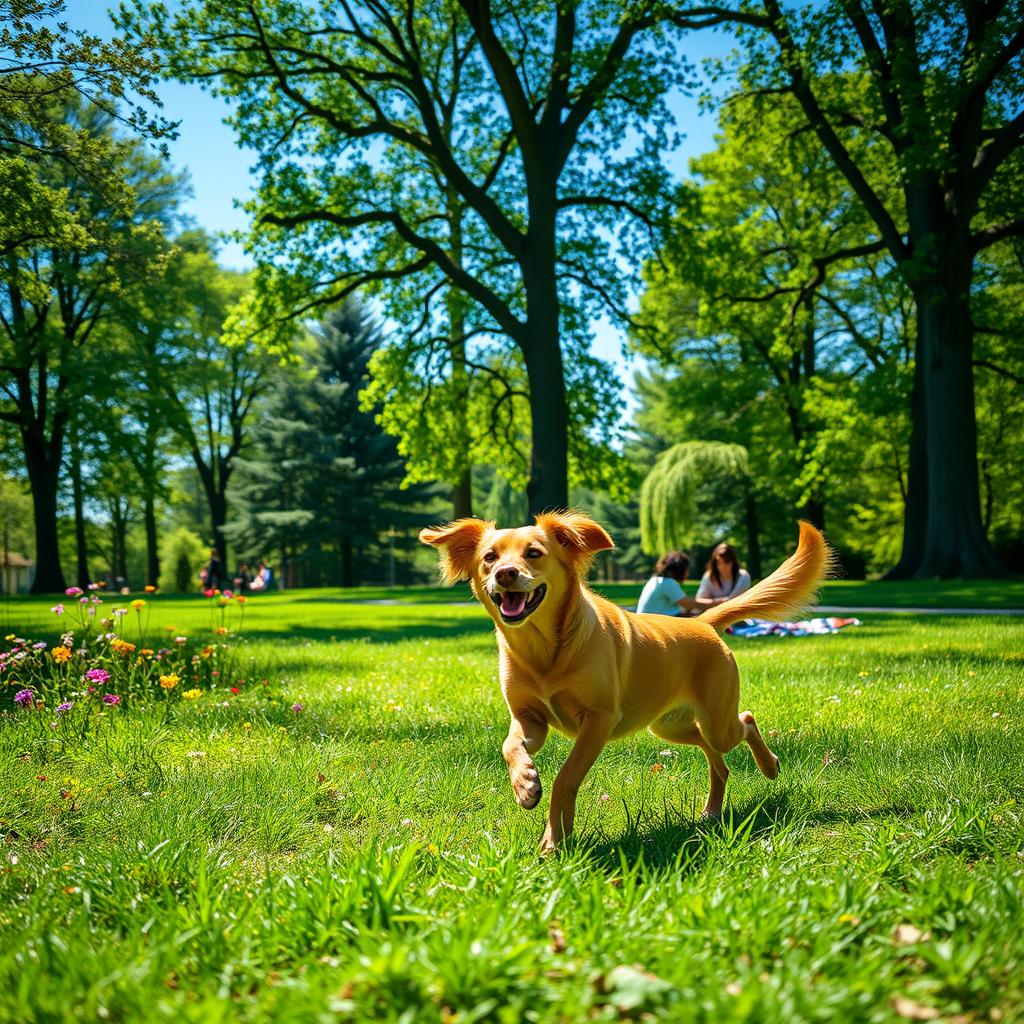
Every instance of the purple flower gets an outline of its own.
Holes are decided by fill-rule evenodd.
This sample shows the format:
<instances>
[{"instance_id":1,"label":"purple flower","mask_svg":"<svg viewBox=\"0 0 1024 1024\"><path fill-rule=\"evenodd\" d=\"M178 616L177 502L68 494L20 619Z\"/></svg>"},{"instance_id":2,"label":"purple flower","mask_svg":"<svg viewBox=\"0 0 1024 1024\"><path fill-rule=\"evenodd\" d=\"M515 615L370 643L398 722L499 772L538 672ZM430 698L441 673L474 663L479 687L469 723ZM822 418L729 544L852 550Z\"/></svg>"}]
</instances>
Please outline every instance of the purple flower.
<instances>
[{"instance_id":1,"label":"purple flower","mask_svg":"<svg viewBox=\"0 0 1024 1024\"><path fill-rule=\"evenodd\" d=\"M38 650L37 651L46 649L48 645L44 642L38 642L32 645L34 650Z\"/></svg>"},{"instance_id":2,"label":"purple flower","mask_svg":"<svg viewBox=\"0 0 1024 1024\"><path fill-rule=\"evenodd\" d=\"M58 616L64 614L64 608L63 604L58 603L49 610Z\"/></svg>"},{"instance_id":3,"label":"purple flower","mask_svg":"<svg viewBox=\"0 0 1024 1024\"><path fill-rule=\"evenodd\" d=\"M22 689L15 694L14 699L15 703L23 706L31 703L33 699L33 695L31 689Z\"/></svg>"},{"instance_id":4,"label":"purple flower","mask_svg":"<svg viewBox=\"0 0 1024 1024\"><path fill-rule=\"evenodd\" d=\"M81 597L79 600L80 605L85 605L89 604L89 598L85 597Z\"/></svg>"},{"instance_id":5,"label":"purple flower","mask_svg":"<svg viewBox=\"0 0 1024 1024\"><path fill-rule=\"evenodd\" d=\"M73 702L64 702L58 705L55 709L57 713L61 713L65 712L69 710L73 707Z\"/></svg>"},{"instance_id":6,"label":"purple flower","mask_svg":"<svg viewBox=\"0 0 1024 1024\"><path fill-rule=\"evenodd\" d=\"M88 590L93 591L99 589L99 584L94 582L88 584Z\"/></svg>"},{"instance_id":7,"label":"purple flower","mask_svg":"<svg viewBox=\"0 0 1024 1024\"><path fill-rule=\"evenodd\" d=\"M106 705L111 706L115 706L119 704L121 700L120 696L115 694L105 694L102 699L102 702Z\"/></svg>"},{"instance_id":8,"label":"purple flower","mask_svg":"<svg viewBox=\"0 0 1024 1024\"><path fill-rule=\"evenodd\" d=\"M110 673L103 669L96 668L86 671L84 678L90 682L101 684L107 682L110 677Z\"/></svg>"},{"instance_id":9,"label":"purple flower","mask_svg":"<svg viewBox=\"0 0 1024 1024\"><path fill-rule=\"evenodd\" d=\"M300 703L293 703L291 710L297 714L301 713L303 710L303 705Z\"/></svg>"},{"instance_id":10,"label":"purple flower","mask_svg":"<svg viewBox=\"0 0 1024 1024\"><path fill-rule=\"evenodd\" d=\"M113 612L114 615L121 617L127 614L127 609L121 608L116 608Z\"/></svg>"},{"instance_id":11,"label":"purple flower","mask_svg":"<svg viewBox=\"0 0 1024 1024\"><path fill-rule=\"evenodd\" d=\"M77 597L83 594L83 590L77 586L73 586L66 589L65 594L69 597Z\"/></svg>"}]
</instances>

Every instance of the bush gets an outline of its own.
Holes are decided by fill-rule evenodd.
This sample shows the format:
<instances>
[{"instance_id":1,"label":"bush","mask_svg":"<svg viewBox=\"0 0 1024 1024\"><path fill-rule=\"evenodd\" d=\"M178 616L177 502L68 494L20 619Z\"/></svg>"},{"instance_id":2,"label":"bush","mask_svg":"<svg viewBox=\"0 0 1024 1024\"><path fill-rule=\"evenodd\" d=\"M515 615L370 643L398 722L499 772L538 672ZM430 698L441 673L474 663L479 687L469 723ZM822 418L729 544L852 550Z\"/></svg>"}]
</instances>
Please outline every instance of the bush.
<instances>
[{"instance_id":1,"label":"bush","mask_svg":"<svg viewBox=\"0 0 1024 1024\"><path fill-rule=\"evenodd\" d=\"M199 589L199 572L208 560L208 548L198 536L182 526L164 537L160 547L161 573L159 583L161 589L166 592L189 592Z\"/></svg>"}]
</instances>

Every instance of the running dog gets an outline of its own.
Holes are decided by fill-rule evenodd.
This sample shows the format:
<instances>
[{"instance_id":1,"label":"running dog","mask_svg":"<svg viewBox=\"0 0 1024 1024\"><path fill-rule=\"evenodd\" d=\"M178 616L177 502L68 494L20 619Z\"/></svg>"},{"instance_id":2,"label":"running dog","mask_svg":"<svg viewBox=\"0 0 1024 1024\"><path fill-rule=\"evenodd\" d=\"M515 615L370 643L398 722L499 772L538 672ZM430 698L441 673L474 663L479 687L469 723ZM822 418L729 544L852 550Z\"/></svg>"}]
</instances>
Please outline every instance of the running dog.
<instances>
[{"instance_id":1,"label":"running dog","mask_svg":"<svg viewBox=\"0 0 1024 1024\"><path fill-rule=\"evenodd\" d=\"M738 710L738 672L732 653L719 634L730 624L750 616L782 620L805 606L830 568L831 552L818 529L801 521L798 549L775 572L748 591L693 618L632 614L594 593L583 582L594 553L615 546L603 527L581 512L556 512L536 515L534 526L497 530L494 523L471 518L420 531L420 540L439 549L441 574L449 584L466 578L497 626L500 683L512 720L503 749L516 801L525 809L537 806L543 789L533 758L552 727L576 741L572 751L555 778L541 851L552 852L572 830L578 789L606 743L645 727L664 741L697 746L704 752L710 768L710 791L703 814L710 817L721 815L728 771L722 756L745 740L760 771L770 780L778 776L779 762L762 737L752 712Z\"/></svg>"}]
</instances>

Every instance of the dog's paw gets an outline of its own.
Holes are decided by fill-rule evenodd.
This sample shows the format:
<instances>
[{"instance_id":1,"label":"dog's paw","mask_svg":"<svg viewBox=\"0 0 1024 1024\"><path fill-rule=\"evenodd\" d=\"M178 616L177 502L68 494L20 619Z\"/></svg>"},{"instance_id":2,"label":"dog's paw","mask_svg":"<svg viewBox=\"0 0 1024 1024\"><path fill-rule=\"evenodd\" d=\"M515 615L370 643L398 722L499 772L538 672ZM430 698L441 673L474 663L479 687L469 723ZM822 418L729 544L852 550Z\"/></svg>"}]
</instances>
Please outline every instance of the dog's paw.
<instances>
[{"instance_id":1,"label":"dog's paw","mask_svg":"<svg viewBox=\"0 0 1024 1024\"><path fill-rule=\"evenodd\" d=\"M550 828L545 831L540 843L538 851L540 856L545 858L555 856L558 852L559 844L552 834Z\"/></svg>"},{"instance_id":2,"label":"dog's paw","mask_svg":"<svg viewBox=\"0 0 1024 1024\"><path fill-rule=\"evenodd\" d=\"M515 798L518 804L525 809L533 809L538 803L542 794L542 787L539 773L531 761L510 770L510 776Z\"/></svg>"}]
</instances>

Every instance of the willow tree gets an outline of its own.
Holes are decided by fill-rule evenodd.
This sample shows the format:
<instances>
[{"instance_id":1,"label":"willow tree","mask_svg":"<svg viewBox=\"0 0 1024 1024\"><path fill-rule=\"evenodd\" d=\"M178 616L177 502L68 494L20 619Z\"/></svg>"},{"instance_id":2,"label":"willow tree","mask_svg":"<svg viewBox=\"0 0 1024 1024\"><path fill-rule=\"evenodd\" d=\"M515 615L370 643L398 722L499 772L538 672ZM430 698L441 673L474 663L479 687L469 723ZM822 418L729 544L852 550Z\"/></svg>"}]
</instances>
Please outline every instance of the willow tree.
<instances>
[{"instance_id":1,"label":"willow tree","mask_svg":"<svg viewBox=\"0 0 1024 1024\"><path fill-rule=\"evenodd\" d=\"M675 548L687 548L705 539L698 531L699 496L709 481L724 479L733 482L737 493L743 495L749 486L748 452L742 446L720 442L691 441L677 444L662 453L642 483L640 501L641 544L644 552L653 556ZM742 517L738 512L732 522L723 522L718 527L719 531L735 527ZM720 518L729 517L727 509Z\"/></svg>"},{"instance_id":2,"label":"willow tree","mask_svg":"<svg viewBox=\"0 0 1024 1024\"><path fill-rule=\"evenodd\" d=\"M235 104L231 119L241 142L262 154L249 245L261 268L262 291L289 315L301 315L369 286L418 298L426 330L434 326L449 287L467 296L475 335L503 340L510 357L521 360L529 383L526 413L531 441L527 490L531 512L566 504L571 434L585 436L618 421L617 405L599 402L596 421L579 422L586 404L573 411L567 396L567 366L589 349L588 323L596 313L628 318L626 272L615 257L625 252L633 269L657 239L672 192L662 160L670 117L662 96L686 71L661 27L659 4L609 5L600 1L545 0L529 5L453 0L364 0L319 6L267 0L240 5L226 0L186 0L174 12L136 0L137 21L154 28L167 50L172 74L209 84ZM457 234L449 215L453 199L462 213Z\"/></svg>"}]
</instances>

